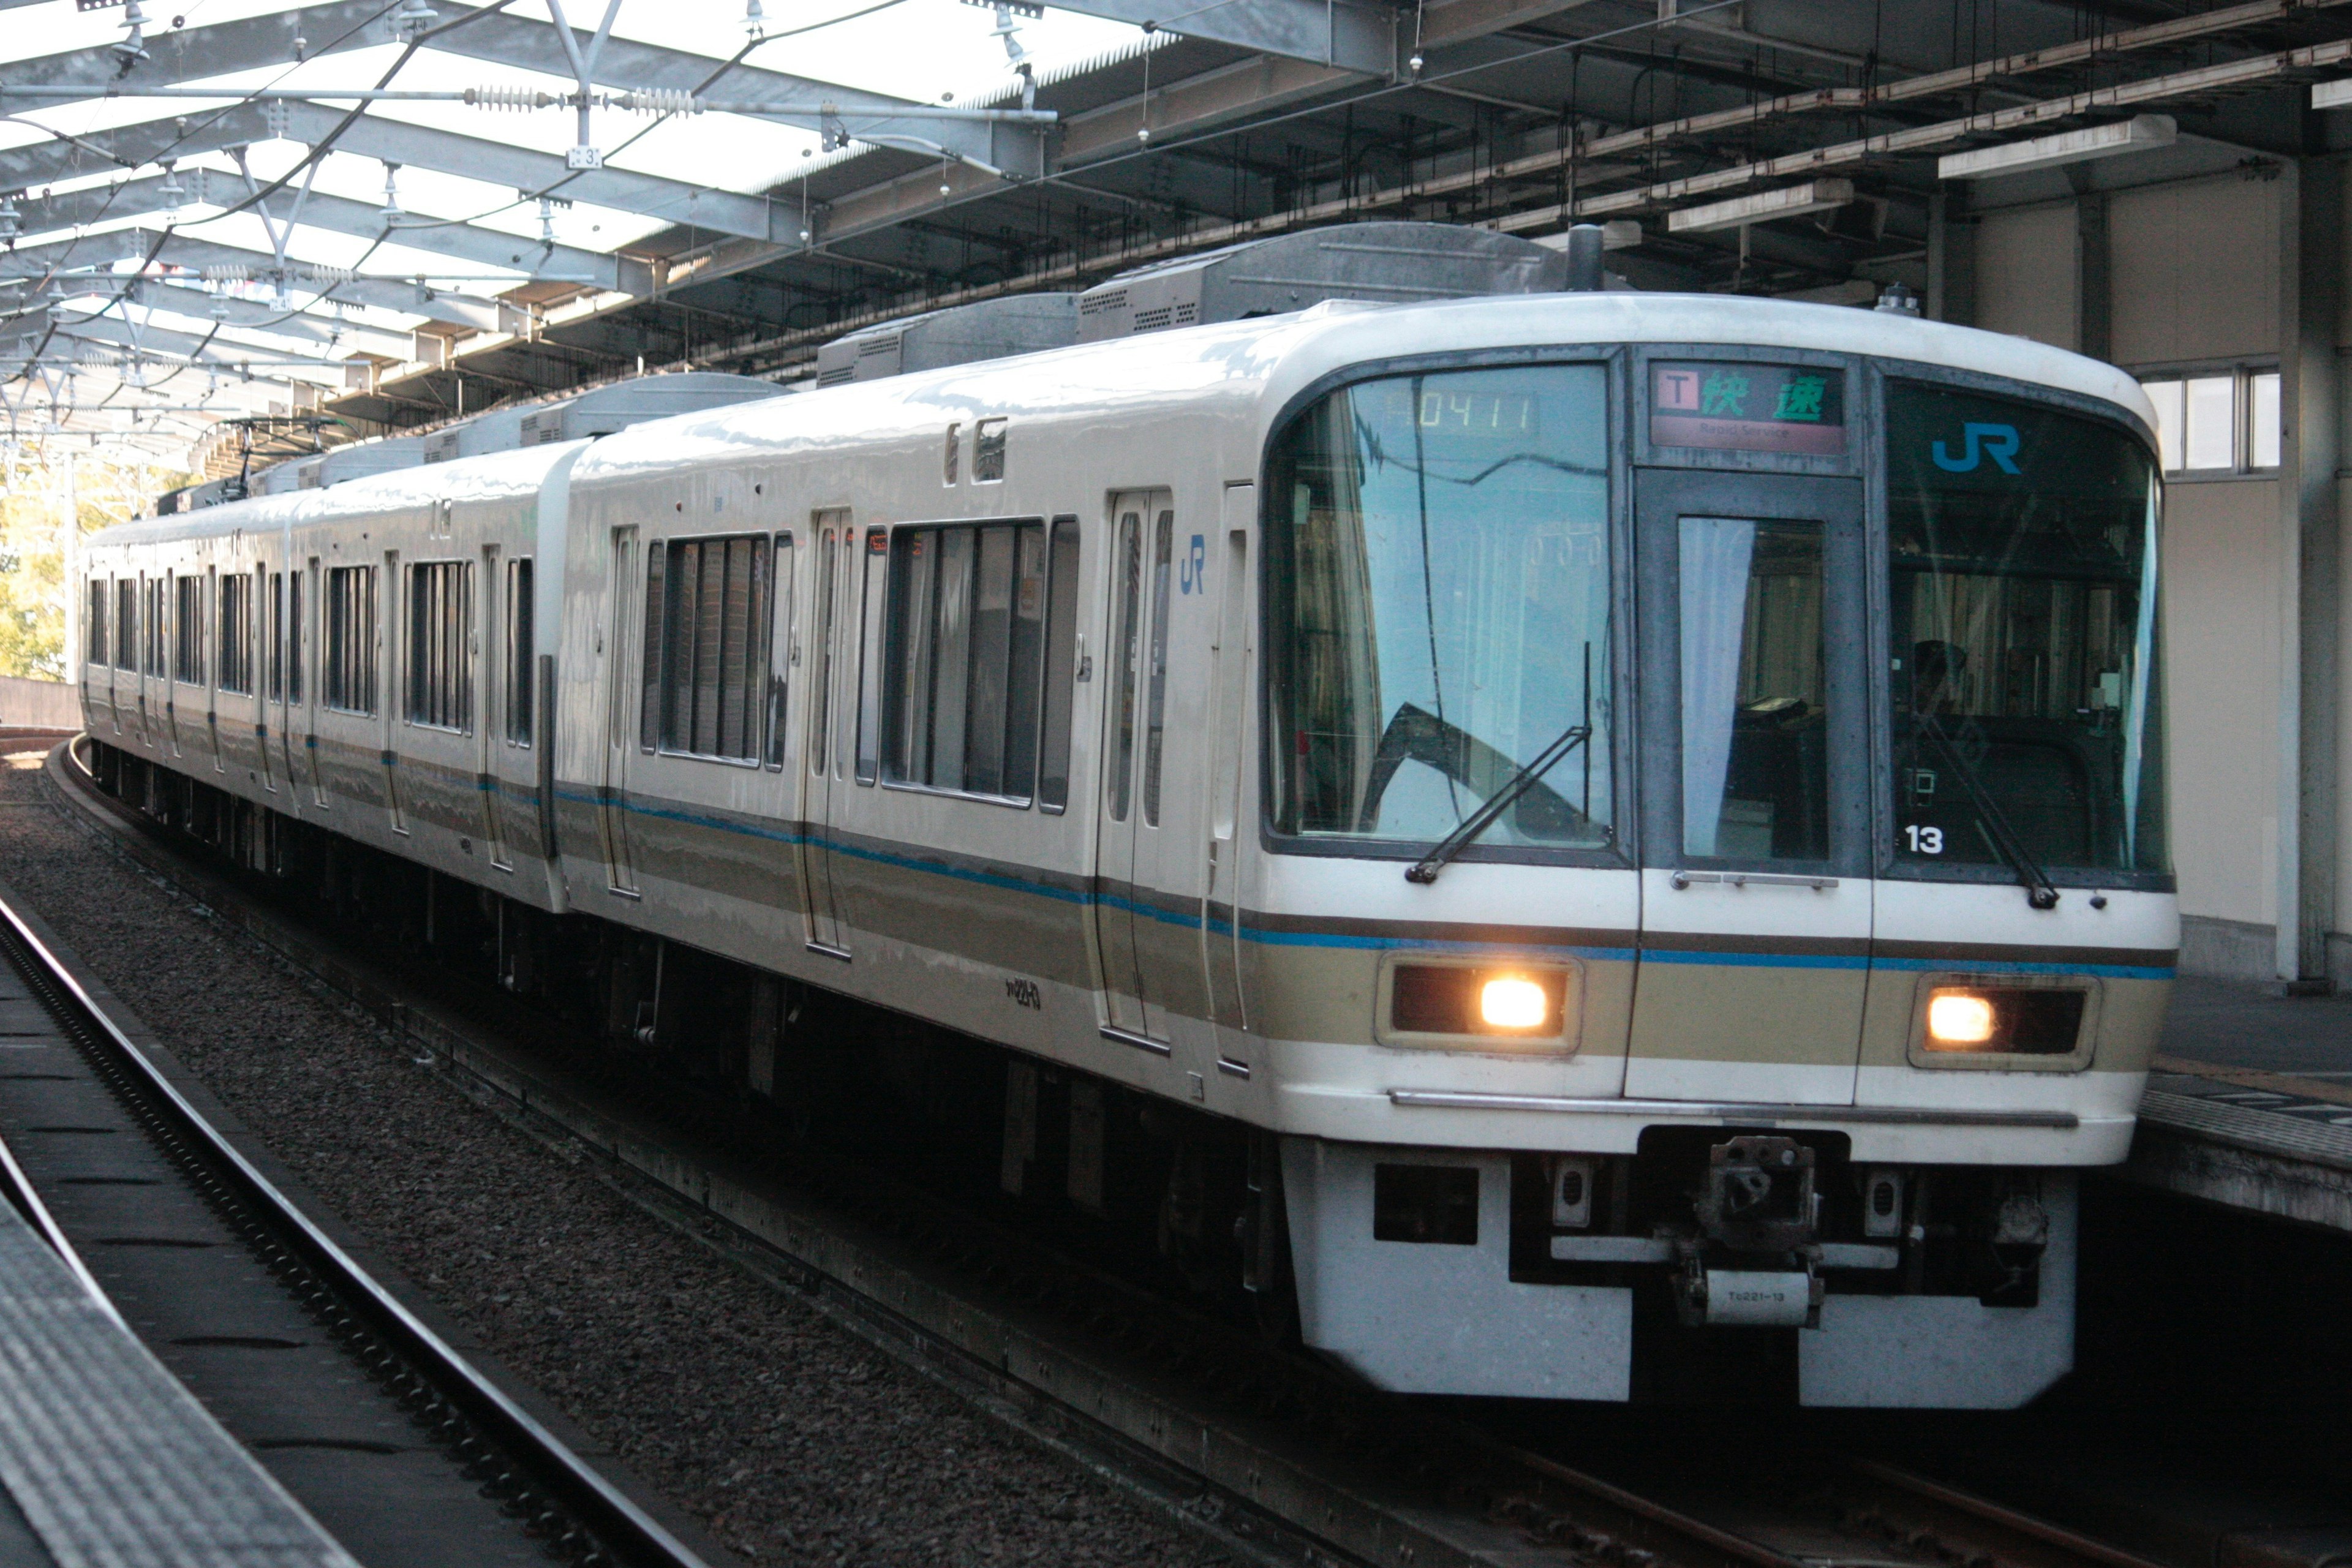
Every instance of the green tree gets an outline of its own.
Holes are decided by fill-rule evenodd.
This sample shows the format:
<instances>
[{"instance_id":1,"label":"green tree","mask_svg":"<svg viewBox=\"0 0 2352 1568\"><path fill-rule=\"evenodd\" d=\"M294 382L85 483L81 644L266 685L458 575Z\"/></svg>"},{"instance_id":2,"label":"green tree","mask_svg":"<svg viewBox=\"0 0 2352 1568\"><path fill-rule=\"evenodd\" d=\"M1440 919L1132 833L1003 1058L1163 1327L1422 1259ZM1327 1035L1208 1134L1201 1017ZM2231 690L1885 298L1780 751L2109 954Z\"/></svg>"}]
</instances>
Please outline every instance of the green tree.
<instances>
[{"instance_id":1,"label":"green tree","mask_svg":"<svg viewBox=\"0 0 2352 1568\"><path fill-rule=\"evenodd\" d=\"M153 497L187 480L184 473L135 452L90 447L71 437L57 437L0 450L0 674L61 680L67 677L68 584L66 581L66 527L69 514L81 535L153 511Z\"/></svg>"}]
</instances>

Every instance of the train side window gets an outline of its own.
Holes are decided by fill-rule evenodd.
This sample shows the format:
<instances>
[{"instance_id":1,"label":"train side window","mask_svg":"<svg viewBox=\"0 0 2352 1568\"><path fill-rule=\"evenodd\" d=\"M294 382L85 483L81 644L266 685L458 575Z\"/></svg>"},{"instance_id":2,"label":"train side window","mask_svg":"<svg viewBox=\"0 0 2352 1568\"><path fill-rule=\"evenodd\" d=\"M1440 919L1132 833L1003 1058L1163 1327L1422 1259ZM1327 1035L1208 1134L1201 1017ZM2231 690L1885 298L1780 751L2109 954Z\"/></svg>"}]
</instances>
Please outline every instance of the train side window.
<instances>
[{"instance_id":1,"label":"train side window","mask_svg":"<svg viewBox=\"0 0 2352 1568\"><path fill-rule=\"evenodd\" d=\"M770 648L766 751L766 763L772 769L781 769L785 762L790 670L794 658L794 626L795 555L793 536L787 532L775 535L773 542L772 597L773 608Z\"/></svg>"},{"instance_id":2,"label":"train side window","mask_svg":"<svg viewBox=\"0 0 2352 1568\"><path fill-rule=\"evenodd\" d=\"M253 690L252 579L241 572L222 574L218 584L219 646L217 658L219 689L223 691L248 696Z\"/></svg>"},{"instance_id":3,"label":"train side window","mask_svg":"<svg viewBox=\"0 0 2352 1568\"><path fill-rule=\"evenodd\" d=\"M345 712L372 717L376 711L376 567L365 565L329 568L326 580L326 661L324 699L329 707Z\"/></svg>"},{"instance_id":4,"label":"train side window","mask_svg":"<svg viewBox=\"0 0 2352 1568\"><path fill-rule=\"evenodd\" d=\"M147 580L144 624L142 670L147 676L159 679L167 678L169 576L165 575Z\"/></svg>"},{"instance_id":5,"label":"train side window","mask_svg":"<svg viewBox=\"0 0 2352 1568\"><path fill-rule=\"evenodd\" d=\"M1043 521L898 529L893 548L887 630L881 650L885 765L890 781L1027 804L1037 792L1041 685L1048 611L1047 548ZM1061 737L1066 795L1067 732Z\"/></svg>"},{"instance_id":6,"label":"train side window","mask_svg":"<svg viewBox=\"0 0 2352 1568\"><path fill-rule=\"evenodd\" d=\"M861 598L859 604L859 690L856 780L863 786L877 782L882 726L880 719L888 536L884 529L873 529L866 533Z\"/></svg>"},{"instance_id":7,"label":"train side window","mask_svg":"<svg viewBox=\"0 0 2352 1568\"><path fill-rule=\"evenodd\" d=\"M665 752L741 762L760 761L759 727L765 692L768 560L768 541L761 535L655 542L649 558L647 618L647 697L659 717L656 748Z\"/></svg>"},{"instance_id":8,"label":"train side window","mask_svg":"<svg viewBox=\"0 0 2352 1568\"><path fill-rule=\"evenodd\" d=\"M304 573L298 568L288 573L285 631L285 697L289 703L300 703L304 699L304 653L303 634L305 620Z\"/></svg>"},{"instance_id":9,"label":"train side window","mask_svg":"<svg viewBox=\"0 0 2352 1568\"><path fill-rule=\"evenodd\" d=\"M116 612L114 665L119 668L136 671L139 665L138 623L139 592L137 581L131 578L118 579L115 585Z\"/></svg>"},{"instance_id":10,"label":"train side window","mask_svg":"<svg viewBox=\"0 0 2352 1568\"><path fill-rule=\"evenodd\" d=\"M468 652L472 630L472 566L468 561L413 563L409 567L406 720L411 724L464 733L471 731L472 683Z\"/></svg>"},{"instance_id":11,"label":"train side window","mask_svg":"<svg viewBox=\"0 0 2352 1568\"><path fill-rule=\"evenodd\" d=\"M1140 641L1139 611L1142 574L1142 532L1140 513L1131 510L1120 513L1118 525L1117 633L1115 642L1118 684L1114 718L1116 738L1107 783L1112 820L1127 821L1131 800L1139 690L1138 660Z\"/></svg>"},{"instance_id":12,"label":"train side window","mask_svg":"<svg viewBox=\"0 0 2352 1568\"><path fill-rule=\"evenodd\" d=\"M816 617L810 639L815 664L808 731L809 766L813 775L823 775L827 766L829 731L833 721L835 600L839 548L845 527L837 532L835 525L845 525L848 513L845 510L818 511L814 520L821 529L818 569L812 601Z\"/></svg>"},{"instance_id":13,"label":"train side window","mask_svg":"<svg viewBox=\"0 0 2352 1568\"><path fill-rule=\"evenodd\" d=\"M1045 627L1038 801L1042 811L1057 814L1066 808L1076 668L1076 640L1080 532L1076 518L1066 516L1054 520L1048 553Z\"/></svg>"},{"instance_id":14,"label":"train side window","mask_svg":"<svg viewBox=\"0 0 2352 1568\"><path fill-rule=\"evenodd\" d=\"M205 610L205 577L184 574L174 578L174 633L173 675L176 682L201 686L206 684Z\"/></svg>"},{"instance_id":15,"label":"train side window","mask_svg":"<svg viewBox=\"0 0 2352 1568\"><path fill-rule=\"evenodd\" d=\"M87 583L86 599L84 661L89 665L105 666L110 644L106 622L110 595L106 579L93 576Z\"/></svg>"},{"instance_id":16,"label":"train side window","mask_svg":"<svg viewBox=\"0 0 2352 1568\"><path fill-rule=\"evenodd\" d=\"M1159 826L1164 742L1169 620L1172 569L1173 511L1163 508L1157 515L1154 531L1151 601L1152 627L1148 678L1148 710L1145 742L1144 819L1148 826Z\"/></svg>"},{"instance_id":17,"label":"train side window","mask_svg":"<svg viewBox=\"0 0 2352 1568\"><path fill-rule=\"evenodd\" d=\"M511 744L528 748L532 742L534 720L532 672L536 668L532 557L520 557L508 562L505 575L504 628L504 697L505 739Z\"/></svg>"},{"instance_id":18,"label":"train side window","mask_svg":"<svg viewBox=\"0 0 2352 1568\"><path fill-rule=\"evenodd\" d=\"M267 634L268 651L266 677L268 700L281 701L285 699L286 630L285 573L276 572L268 574L268 597L265 611L268 620Z\"/></svg>"}]
</instances>

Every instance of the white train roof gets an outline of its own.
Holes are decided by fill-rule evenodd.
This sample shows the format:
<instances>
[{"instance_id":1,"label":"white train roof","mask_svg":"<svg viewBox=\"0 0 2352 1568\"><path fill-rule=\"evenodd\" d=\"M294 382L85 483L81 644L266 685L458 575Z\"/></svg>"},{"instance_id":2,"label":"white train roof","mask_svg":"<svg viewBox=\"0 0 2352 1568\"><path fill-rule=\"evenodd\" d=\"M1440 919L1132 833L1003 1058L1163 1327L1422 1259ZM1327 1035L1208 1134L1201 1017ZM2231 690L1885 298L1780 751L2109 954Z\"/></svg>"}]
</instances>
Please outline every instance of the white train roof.
<instances>
[{"instance_id":1,"label":"white train roof","mask_svg":"<svg viewBox=\"0 0 2352 1568\"><path fill-rule=\"evenodd\" d=\"M2155 413L2137 382L2112 365L2029 340L1885 311L1729 296L1615 291L1502 297L1390 307L1335 300L1296 314L1144 334L690 413L638 424L596 441L580 457L572 482L583 488L740 460L935 431L946 422L994 416L1089 419L1141 406L1224 410L1267 426L1297 393L1332 373L1408 356L1486 349L1635 343L1724 344L1804 349L1940 365L2056 389L2120 405L2152 431ZM220 536L244 530L299 526L448 500L491 500L533 490L576 442L395 470L316 490L261 498L117 526L92 537L96 546Z\"/></svg>"},{"instance_id":2,"label":"white train roof","mask_svg":"<svg viewBox=\"0 0 2352 1568\"><path fill-rule=\"evenodd\" d=\"M242 531L272 531L290 526L298 528L450 500L459 505L512 499L535 493L559 462L577 454L587 442L574 441L502 452L463 460L391 470L329 487L284 492L119 524L91 535L85 549L225 537Z\"/></svg>"},{"instance_id":3,"label":"white train roof","mask_svg":"<svg viewBox=\"0 0 2352 1568\"><path fill-rule=\"evenodd\" d=\"M1497 348L1664 342L1786 347L1886 358L1957 368L2053 388L2121 405L2153 430L2154 412L2136 380L2114 366L2029 340L1883 311L1729 296L1613 291L1493 298L1391 307L1337 300L1290 315L1150 333L933 371L640 425L599 441L574 468L573 484L586 486L767 452L778 456L866 438L885 438L986 416L1088 418L1149 403L1162 406L1255 405L1260 423L1269 423L1297 393L1332 372L1404 356Z\"/></svg>"}]
</instances>

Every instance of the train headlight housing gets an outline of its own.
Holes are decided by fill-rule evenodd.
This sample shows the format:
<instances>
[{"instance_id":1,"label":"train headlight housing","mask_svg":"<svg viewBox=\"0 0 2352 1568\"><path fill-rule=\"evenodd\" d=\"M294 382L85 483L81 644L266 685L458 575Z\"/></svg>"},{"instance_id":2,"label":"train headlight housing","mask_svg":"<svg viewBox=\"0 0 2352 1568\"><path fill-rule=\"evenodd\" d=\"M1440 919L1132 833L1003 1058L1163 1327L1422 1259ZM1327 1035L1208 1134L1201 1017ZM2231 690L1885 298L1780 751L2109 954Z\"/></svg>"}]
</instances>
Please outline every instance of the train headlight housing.
<instances>
[{"instance_id":1,"label":"train headlight housing","mask_svg":"<svg viewBox=\"0 0 2352 1568\"><path fill-rule=\"evenodd\" d=\"M1933 977L1923 986L1924 1005L1916 1023L1915 1048L1919 1065L1963 1066L1974 1061L1990 1067L2069 1070L2087 1066L2095 1037L2099 982L2088 976L1982 976L1949 974Z\"/></svg>"},{"instance_id":2,"label":"train headlight housing","mask_svg":"<svg viewBox=\"0 0 2352 1568\"><path fill-rule=\"evenodd\" d=\"M1383 1044L1425 1047L1571 1047L1577 1012L1572 964L1495 962L1449 954L1401 954L1385 967L1376 1035Z\"/></svg>"}]
</instances>

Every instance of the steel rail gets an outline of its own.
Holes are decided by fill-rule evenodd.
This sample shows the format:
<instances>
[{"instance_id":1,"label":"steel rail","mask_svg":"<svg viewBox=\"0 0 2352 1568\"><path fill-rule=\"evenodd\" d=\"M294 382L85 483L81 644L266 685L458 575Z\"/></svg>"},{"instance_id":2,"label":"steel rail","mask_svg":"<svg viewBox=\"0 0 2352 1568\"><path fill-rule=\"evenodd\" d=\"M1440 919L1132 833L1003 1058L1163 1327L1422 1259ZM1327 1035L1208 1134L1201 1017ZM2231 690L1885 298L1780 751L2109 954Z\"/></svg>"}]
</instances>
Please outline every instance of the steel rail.
<instances>
[{"instance_id":1,"label":"steel rail","mask_svg":"<svg viewBox=\"0 0 2352 1568\"><path fill-rule=\"evenodd\" d=\"M105 1058L130 1078L140 1096L193 1145L239 1200L262 1215L293 1252L339 1294L345 1304L526 1473L528 1480L592 1532L608 1560L639 1568L707 1568L706 1563L599 1474L379 1284L208 1121L130 1038L13 907L0 900L0 945L46 983L54 1001L81 1024Z\"/></svg>"}]
</instances>

